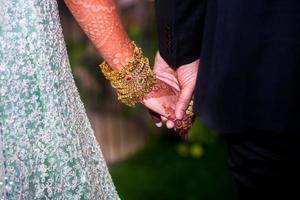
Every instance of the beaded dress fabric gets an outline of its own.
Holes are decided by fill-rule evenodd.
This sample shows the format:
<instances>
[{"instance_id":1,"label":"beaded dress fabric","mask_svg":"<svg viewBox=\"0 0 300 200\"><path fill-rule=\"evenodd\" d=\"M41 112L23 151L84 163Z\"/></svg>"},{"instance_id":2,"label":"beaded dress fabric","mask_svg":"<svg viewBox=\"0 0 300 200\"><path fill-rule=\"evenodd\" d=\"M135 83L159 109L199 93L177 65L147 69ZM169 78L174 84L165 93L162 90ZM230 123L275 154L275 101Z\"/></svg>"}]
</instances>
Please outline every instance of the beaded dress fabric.
<instances>
[{"instance_id":1,"label":"beaded dress fabric","mask_svg":"<svg viewBox=\"0 0 300 200\"><path fill-rule=\"evenodd\" d=\"M75 84L69 63L59 18L57 2L53 0L0 0L0 199L9 200L29 200L42 199L69 200L85 199L89 200L114 199L119 199L105 162L98 144L95 138Z\"/></svg>"}]
</instances>

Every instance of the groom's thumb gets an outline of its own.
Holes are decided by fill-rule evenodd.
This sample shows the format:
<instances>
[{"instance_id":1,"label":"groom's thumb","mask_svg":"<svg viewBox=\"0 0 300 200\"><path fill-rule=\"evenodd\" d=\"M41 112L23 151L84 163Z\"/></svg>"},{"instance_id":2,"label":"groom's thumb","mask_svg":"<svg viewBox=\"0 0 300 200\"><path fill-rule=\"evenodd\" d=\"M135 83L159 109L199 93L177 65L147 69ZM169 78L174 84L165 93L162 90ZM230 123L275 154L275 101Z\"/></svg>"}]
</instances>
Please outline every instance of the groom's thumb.
<instances>
[{"instance_id":1,"label":"groom's thumb","mask_svg":"<svg viewBox=\"0 0 300 200\"><path fill-rule=\"evenodd\" d=\"M180 93L179 96L178 101L176 105L175 112L176 117L178 120L182 120L185 114L187 108L192 97L193 91L193 90L188 87L183 87L185 88L182 88Z\"/></svg>"}]
</instances>

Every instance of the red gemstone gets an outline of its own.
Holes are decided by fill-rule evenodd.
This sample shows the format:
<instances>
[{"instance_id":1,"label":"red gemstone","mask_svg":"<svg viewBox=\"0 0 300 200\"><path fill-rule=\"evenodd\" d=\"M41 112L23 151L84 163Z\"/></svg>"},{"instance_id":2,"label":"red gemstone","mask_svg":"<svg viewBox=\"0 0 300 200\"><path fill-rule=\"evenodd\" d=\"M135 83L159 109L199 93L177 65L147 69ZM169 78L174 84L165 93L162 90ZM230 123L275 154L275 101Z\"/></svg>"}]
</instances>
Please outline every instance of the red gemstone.
<instances>
[{"instance_id":1,"label":"red gemstone","mask_svg":"<svg viewBox=\"0 0 300 200\"><path fill-rule=\"evenodd\" d=\"M130 82L132 79L132 77L131 76L127 76L126 79L126 81Z\"/></svg>"}]
</instances>

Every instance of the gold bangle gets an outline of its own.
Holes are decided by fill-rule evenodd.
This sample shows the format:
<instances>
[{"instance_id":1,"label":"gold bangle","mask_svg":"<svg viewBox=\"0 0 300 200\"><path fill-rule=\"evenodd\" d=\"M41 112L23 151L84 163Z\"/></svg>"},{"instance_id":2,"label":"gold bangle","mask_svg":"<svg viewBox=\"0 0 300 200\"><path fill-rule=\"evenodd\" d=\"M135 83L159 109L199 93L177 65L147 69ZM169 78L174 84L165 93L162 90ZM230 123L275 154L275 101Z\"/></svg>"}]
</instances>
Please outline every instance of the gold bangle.
<instances>
[{"instance_id":1,"label":"gold bangle","mask_svg":"<svg viewBox=\"0 0 300 200\"><path fill-rule=\"evenodd\" d=\"M186 114L192 117L194 116L193 106L194 104L193 98L190 102L186 111Z\"/></svg>"},{"instance_id":2,"label":"gold bangle","mask_svg":"<svg viewBox=\"0 0 300 200\"><path fill-rule=\"evenodd\" d=\"M134 107L136 103L141 102L144 98L145 95L152 91L152 89L156 81L155 75L154 74L150 67L149 60L142 54L142 50L136 46L134 42L131 43L134 45L134 52L133 56L127 64L123 66L120 70L117 71L112 69L106 62L100 63L100 68L105 77L111 82L112 87L116 89L118 98L121 102L129 106Z\"/></svg>"}]
</instances>

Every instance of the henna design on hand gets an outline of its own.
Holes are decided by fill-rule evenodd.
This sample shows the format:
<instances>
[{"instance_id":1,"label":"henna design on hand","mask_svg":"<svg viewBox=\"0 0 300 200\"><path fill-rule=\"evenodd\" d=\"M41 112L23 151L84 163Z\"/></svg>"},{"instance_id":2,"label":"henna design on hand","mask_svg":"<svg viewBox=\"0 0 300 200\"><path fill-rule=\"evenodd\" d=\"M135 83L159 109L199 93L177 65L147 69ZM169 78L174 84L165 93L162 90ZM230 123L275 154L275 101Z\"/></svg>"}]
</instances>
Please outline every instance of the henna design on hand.
<instances>
[{"instance_id":1,"label":"henna design on hand","mask_svg":"<svg viewBox=\"0 0 300 200\"><path fill-rule=\"evenodd\" d=\"M193 116L185 115L183 119L181 120L176 119L174 122L175 124L174 130L179 134L182 138L187 139L189 129L190 129L193 123L194 119L194 117Z\"/></svg>"},{"instance_id":2,"label":"henna design on hand","mask_svg":"<svg viewBox=\"0 0 300 200\"><path fill-rule=\"evenodd\" d=\"M174 108L171 107L166 105L167 104L163 104L163 107L167 116L168 120L169 120L173 121L175 125L174 128L174 129L182 138L187 139L189 129L190 129L193 123L194 118L192 116L185 114L184 118L181 120L176 119L175 115L175 111Z\"/></svg>"},{"instance_id":3,"label":"henna design on hand","mask_svg":"<svg viewBox=\"0 0 300 200\"><path fill-rule=\"evenodd\" d=\"M156 83L153 87L152 91L145 96L144 99L145 100L147 100L151 98L158 98L170 96L176 96L176 92L172 89L172 87L167 84L159 79L156 79Z\"/></svg>"},{"instance_id":4,"label":"henna design on hand","mask_svg":"<svg viewBox=\"0 0 300 200\"><path fill-rule=\"evenodd\" d=\"M171 120L175 120L175 112L174 108L170 107L172 106L168 106L165 104L161 105L163 106L165 112L168 119Z\"/></svg>"}]
</instances>

